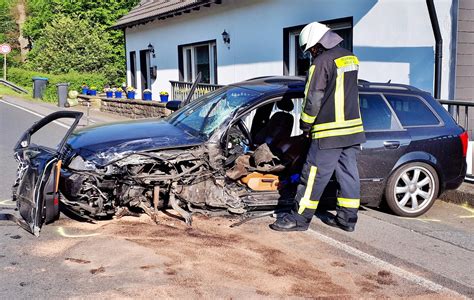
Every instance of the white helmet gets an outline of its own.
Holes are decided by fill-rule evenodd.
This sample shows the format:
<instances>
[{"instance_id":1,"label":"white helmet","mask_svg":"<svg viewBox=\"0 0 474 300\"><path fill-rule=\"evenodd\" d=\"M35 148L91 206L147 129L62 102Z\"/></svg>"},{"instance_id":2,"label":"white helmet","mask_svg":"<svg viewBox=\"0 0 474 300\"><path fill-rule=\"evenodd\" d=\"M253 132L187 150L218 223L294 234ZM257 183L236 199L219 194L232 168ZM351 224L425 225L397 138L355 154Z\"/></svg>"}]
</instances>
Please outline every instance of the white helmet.
<instances>
[{"instance_id":1,"label":"white helmet","mask_svg":"<svg viewBox=\"0 0 474 300\"><path fill-rule=\"evenodd\" d=\"M316 45L321 39L330 29L330 28L323 24L317 22L313 22L305 26L300 33L299 38L299 42L300 46L304 52L308 51L312 47Z\"/></svg>"}]
</instances>

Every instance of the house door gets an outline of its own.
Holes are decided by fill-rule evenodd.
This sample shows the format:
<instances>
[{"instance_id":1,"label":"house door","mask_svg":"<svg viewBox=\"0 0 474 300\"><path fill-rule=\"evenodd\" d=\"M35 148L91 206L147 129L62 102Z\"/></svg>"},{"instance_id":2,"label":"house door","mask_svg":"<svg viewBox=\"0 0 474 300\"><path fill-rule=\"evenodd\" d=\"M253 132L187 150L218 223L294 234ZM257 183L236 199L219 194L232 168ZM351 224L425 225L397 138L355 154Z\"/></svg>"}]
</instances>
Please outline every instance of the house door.
<instances>
[{"instance_id":1,"label":"house door","mask_svg":"<svg viewBox=\"0 0 474 300\"><path fill-rule=\"evenodd\" d=\"M151 81L149 72L150 64L150 51L148 50L141 50L140 53L140 63L141 83L141 89L142 93L144 89L150 89L151 85Z\"/></svg>"}]
</instances>

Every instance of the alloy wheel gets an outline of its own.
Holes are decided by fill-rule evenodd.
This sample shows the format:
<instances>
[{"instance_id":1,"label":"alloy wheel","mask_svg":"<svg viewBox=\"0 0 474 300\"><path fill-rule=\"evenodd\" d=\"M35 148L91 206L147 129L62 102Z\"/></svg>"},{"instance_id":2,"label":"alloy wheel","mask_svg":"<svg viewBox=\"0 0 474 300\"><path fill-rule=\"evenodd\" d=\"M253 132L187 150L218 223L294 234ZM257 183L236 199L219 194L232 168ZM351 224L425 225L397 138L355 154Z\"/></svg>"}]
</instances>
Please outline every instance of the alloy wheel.
<instances>
[{"instance_id":1,"label":"alloy wheel","mask_svg":"<svg viewBox=\"0 0 474 300\"><path fill-rule=\"evenodd\" d=\"M420 166L416 166L405 169L398 177L393 191L397 206L403 211L407 213L416 213L424 209L433 200L435 188L435 179L429 170Z\"/></svg>"}]
</instances>

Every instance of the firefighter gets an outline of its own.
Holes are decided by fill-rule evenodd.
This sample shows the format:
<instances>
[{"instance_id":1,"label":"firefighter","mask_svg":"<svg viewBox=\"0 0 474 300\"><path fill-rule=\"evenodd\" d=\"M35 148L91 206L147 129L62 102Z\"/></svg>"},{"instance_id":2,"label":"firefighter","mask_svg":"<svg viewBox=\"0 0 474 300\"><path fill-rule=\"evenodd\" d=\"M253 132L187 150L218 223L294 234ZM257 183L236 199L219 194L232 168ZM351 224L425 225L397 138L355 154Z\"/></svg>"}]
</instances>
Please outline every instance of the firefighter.
<instances>
[{"instance_id":1,"label":"firefighter","mask_svg":"<svg viewBox=\"0 0 474 300\"><path fill-rule=\"evenodd\" d=\"M327 224L349 232L354 231L360 202L360 183L357 165L357 157L360 150L360 144L366 141L359 107L357 78L359 65L357 57L349 51L339 46L343 39L323 24L313 22L304 27L300 34L299 43L304 52L309 51L313 59L313 63L310 67L305 88L305 94L300 121L300 127L304 134L313 138L302 170L295 200L295 209L290 213L279 216L270 227L278 231L302 231L307 230L326 186L334 172L340 187L337 200L336 215L328 214L321 220Z\"/></svg>"}]
</instances>

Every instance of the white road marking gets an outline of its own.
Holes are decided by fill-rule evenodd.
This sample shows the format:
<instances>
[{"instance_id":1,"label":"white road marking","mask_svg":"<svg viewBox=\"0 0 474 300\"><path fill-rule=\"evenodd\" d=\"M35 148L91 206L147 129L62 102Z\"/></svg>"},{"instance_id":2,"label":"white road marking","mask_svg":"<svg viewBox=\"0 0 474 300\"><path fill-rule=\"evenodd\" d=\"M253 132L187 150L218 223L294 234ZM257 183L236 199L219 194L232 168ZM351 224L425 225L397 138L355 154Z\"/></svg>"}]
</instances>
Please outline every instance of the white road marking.
<instances>
[{"instance_id":1,"label":"white road marking","mask_svg":"<svg viewBox=\"0 0 474 300\"><path fill-rule=\"evenodd\" d=\"M75 235L69 234L66 233L63 227L58 227L57 231L61 236L69 238L78 238L91 237L100 235L100 233L84 234Z\"/></svg>"},{"instance_id":2,"label":"white road marking","mask_svg":"<svg viewBox=\"0 0 474 300\"><path fill-rule=\"evenodd\" d=\"M400 277L410 281L422 287L438 293L447 293L457 297L466 298L466 297L452 290L427 279L391 264L383 260L334 239L313 230L309 229L307 232L311 234L321 241L322 241L336 248L344 251L349 254L357 257L363 260L386 270Z\"/></svg>"},{"instance_id":3,"label":"white road marking","mask_svg":"<svg viewBox=\"0 0 474 300\"><path fill-rule=\"evenodd\" d=\"M400 219L409 220L419 221L424 223L433 222L441 222L441 220L436 219L420 218L401 217L397 217Z\"/></svg>"},{"instance_id":4,"label":"white road marking","mask_svg":"<svg viewBox=\"0 0 474 300\"><path fill-rule=\"evenodd\" d=\"M7 102L3 100L0 100L0 102L14 107L32 114L39 117L43 118L46 116L41 114L40 114L33 111L25 108L21 106ZM66 125L58 121L54 121L52 122L58 125L67 129L69 129L71 126Z\"/></svg>"},{"instance_id":5,"label":"white road marking","mask_svg":"<svg viewBox=\"0 0 474 300\"><path fill-rule=\"evenodd\" d=\"M0 205L13 206L17 205L14 203L16 202L14 202L10 199L6 199L8 200L4 200L0 201Z\"/></svg>"}]
</instances>

